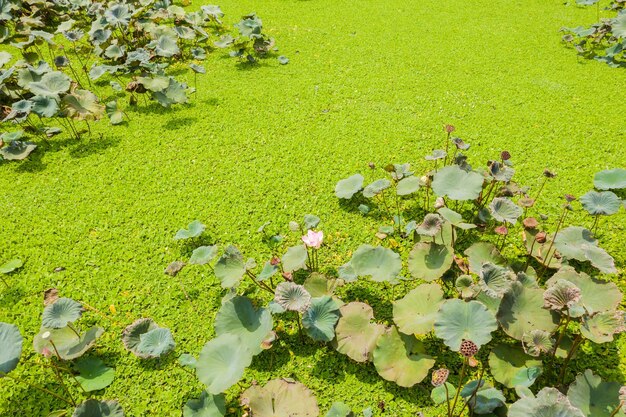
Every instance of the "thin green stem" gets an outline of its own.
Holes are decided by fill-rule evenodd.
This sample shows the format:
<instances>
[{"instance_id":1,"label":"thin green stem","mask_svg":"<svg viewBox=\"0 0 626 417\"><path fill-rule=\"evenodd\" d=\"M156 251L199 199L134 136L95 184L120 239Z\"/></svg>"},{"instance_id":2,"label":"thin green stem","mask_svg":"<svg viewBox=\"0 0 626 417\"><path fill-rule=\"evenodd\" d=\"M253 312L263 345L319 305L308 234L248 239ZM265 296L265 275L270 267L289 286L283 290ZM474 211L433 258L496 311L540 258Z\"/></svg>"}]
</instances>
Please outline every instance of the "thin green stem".
<instances>
[{"instance_id":1,"label":"thin green stem","mask_svg":"<svg viewBox=\"0 0 626 417\"><path fill-rule=\"evenodd\" d=\"M6 373L0 371L0 375L3 377L7 377L19 383L20 382L25 384L33 388L50 395L62 401L71 406L75 406L76 404L43 387L38 385L13 376Z\"/></svg>"},{"instance_id":2,"label":"thin green stem","mask_svg":"<svg viewBox=\"0 0 626 417\"><path fill-rule=\"evenodd\" d=\"M482 379L484 375L484 370L485 370L484 366L481 366L481 370L477 384L471 395L466 401L459 415L459 417L460 417L464 414L465 409L476 395L482 384ZM472 409L472 413L473 415L473 411Z\"/></svg>"},{"instance_id":3,"label":"thin green stem","mask_svg":"<svg viewBox=\"0 0 626 417\"><path fill-rule=\"evenodd\" d=\"M561 384L563 384L565 376L565 372L570 361L575 352L581 343L582 343L583 339L581 334L578 334L574 340L571 348L567 355L567 356L562 366L559 376L559 380Z\"/></svg>"},{"instance_id":4,"label":"thin green stem","mask_svg":"<svg viewBox=\"0 0 626 417\"><path fill-rule=\"evenodd\" d=\"M446 394L447 412L447 416L450 417L451 415L451 409L449 393L449 392L446 381L445 383L444 381L444 386Z\"/></svg>"},{"instance_id":5,"label":"thin green stem","mask_svg":"<svg viewBox=\"0 0 626 417\"><path fill-rule=\"evenodd\" d=\"M568 211L567 208L563 208L563 212L557 224L556 230L554 235L552 239L551 240L549 247L546 253L547 259L546 257L546 261L544 265L544 272L546 271L551 260L553 256L550 253L551 250L557 237L564 220L566 216Z\"/></svg>"},{"instance_id":6,"label":"thin green stem","mask_svg":"<svg viewBox=\"0 0 626 417\"><path fill-rule=\"evenodd\" d=\"M464 358L463 364L461 370L458 384L454 400L452 407L452 412L453 414L458 400L458 399L465 374L466 368L468 362L468 358ZM453 417L451 413L448 417Z\"/></svg>"}]
</instances>

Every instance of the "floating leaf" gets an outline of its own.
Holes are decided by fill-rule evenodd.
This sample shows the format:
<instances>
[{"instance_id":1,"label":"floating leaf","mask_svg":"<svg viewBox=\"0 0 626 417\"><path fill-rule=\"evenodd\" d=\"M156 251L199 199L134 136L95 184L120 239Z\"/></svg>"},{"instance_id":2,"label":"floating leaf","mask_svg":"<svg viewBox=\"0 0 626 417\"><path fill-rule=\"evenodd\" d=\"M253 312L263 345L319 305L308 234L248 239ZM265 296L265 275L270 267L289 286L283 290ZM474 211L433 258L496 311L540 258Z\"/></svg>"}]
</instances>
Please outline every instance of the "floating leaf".
<instances>
[{"instance_id":1,"label":"floating leaf","mask_svg":"<svg viewBox=\"0 0 626 417\"><path fill-rule=\"evenodd\" d=\"M124 114L118 107L116 101L111 101L106 104L105 109L107 115L112 125L117 125L122 123Z\"/></svg>"},{"instance_id":2,"label":"floating leaf","mask_svg":"<svg viewBox=\"0 0 626 417\"><path fill-rule=\"evenodd\" d=\"M453 200L474 200L478 198L482 190L484 179L481 174L471 171L467 172L456 165L451 166L447 166L435 173L432 184L432 188L436 195L443 197L446 196Z\"/></svg>"},{"instance_id":3,"label":"floating leaf","mask_svg":"<svg viewBox=\"0 0 626 417\"><path fill-rule=\"evenodd\" d=\"M508 292L512 284L516 279L515 274L507 268L492 264L486 261L483 265L479 274L479 285L483 292L487 295L494 298L502 298L506 292Z\"/></svg>"},{"instance_id":4,"label":"floating leaf","mask_svg":"<svg viewBox=\"0 0 626 417\"><path fill-rule=\"evenodd\" d=\"M605 382L598 376L594 375L592 371L588 369L583 373L577 376L575 382L570 385L567 393L567 397L573 406L581 410L584 417L604 417L615 416L624 417L626 414L621 410L614 413L616 409L621 407L619 396L620 384L615 382Z\"/></svg>"},{"instance_id":5,"label":"floating leaf","mask_svg":"<svg viewBox=\"0 0 626 417\"><path fill-rule=\"evenodd\" d=\"M566 397L555 388L547 387L541 390L535 397L525 397L520 399L509 407L508 417L586 417L583 413L571 404L567 397Z\"/></svg>"},{"instance_id":6,"label":"floating leaf","mask_svg":"<svg viewBox=\"0 0 626 417\"><path fill-rule=\"evenodd\" d=\"M345 199L350 199L355 194L360 191L363 185L364 178L361 174L356 174L346 179L340 181L336 185L335 190L335 194L338 198Z\"/></svg>"},{"instance_id":7,"label":"floating leaf","mask_svg":"<svg viewBox=\"0 0 626 417\"><path fill-rule=\"evenodd\" d=\"M6 160L23 160L29 156L38 146L30 142L24 142L14 141L9 144L9 146L5 146L0 149L0 155Z\"/></svg>"},{"instance_id":8,"label":"floating leaf","mask_svg":"<svg viewBox=\"0 0 626 417\"><path fill-rule=\"evenodd\" d=\"M45 307L42 319L42 324L44 327L57 329L64 327L73 322L79 319L82 314L83 309L81 304L71 299L63 297L65 298L60 298L55 302Z\"/></svg>"},{"instance_id":9,"label":"floating leaf","mask_svg":"<svg viewBox=\"0 0 626 417\"><path fill-rule=\"evenodd\" d=\"M196 366L196 371L198 379L207 387L207 392L214 395L218 395L225 391L238 382L242 377L246 367L250 365L253 355L248 349L246 344L242 342L240 337L232 333L226 333L215 338L206 343L199 356Z\"/></svg>"},{"instance_id":10,"label":"floating leaf","mask_svg":"<svg viewBox=\"0 0 626 417\"><path fill-rule=\"evenodd\" d=\"M16 368L22 353L23 343L23 339L16 325L0 322L0 378L14 370Z\"/></svg>"},{"instance_id":11,"label":"floating leaf","mask_svg":"<svg viewBox=\"0 0 626 417\"><path fill-rule=\"evenodd\" d=\"M465 255L468 256L469 267L470 271L477 275L479 275L482 269L483 264L487 262L498 266L505 267L508 265L506 259L504 258L493 244L486 242L477 242L464 251Z\"/></svg>"},{"instance_id":12,"label":"floating leaf","mask_svg":"<svg viewBox=\"0 0 626 417\"><path fill-rule=\"evenodd\" d=\"M170 329L165 328L156 328L140 335L140 341L136 348L138 356L145 358L155 358L160 357L174 349L175 345Z\"/></svg>"},{"instance_id":13,"label":"floating leaf","mask_svg":"<svg viewBox=\"0 0 626 417\"><path fill-rule=\"evenodd\" d=\"M402 267L402 263L399 255L390 249L380 246L374 247L366 244L360 246L353 254L350 264L357 276L371 276L372 280L380 282L383 281L392 281L397 277L400 272Z\"/></svg>"},{"instance_id":14,"label":"floating leaf","mask_svg":"<svg viewBox=\"0 0 626 417\"><path fill-rule=\"evenodd\" d=\"M451 267L453 260L453 253L449 247L430 242L420 242L415 245L409 254L408 265L409 271L413 277L427 281L432 281L441 278L446 271Z\"/></svg>"},{"instance_id":15,"label":"floating leaf","mask_svg":"<svg viewBox=\"0 0 626 417\"><path fill-rule=\"evenodd\" d=\"M265 386L255 385L247 389L241 396L241 402L249 407L253 416L257 417L275 417L282 416L315 417L319 415L319 411L316 399L309 389L301 383L291 380L280 379L267 382Z\"/></svg>"},{"instance_id":16,"label":"floating leaf","mask_svg":"<svg viewBox=\"0 0 626 417\"><path fill-rule=\"evenodd\" d=\"M206 226L198 220L195 220L189 224L187 229L182 229L178 231L174 237L174 240L177 240L193 238L200 236L205 230Z\"/></svg>"},{"instance_id":17,"label":"floating leaf","mask_svg":"<svg viewBox=\"0 0 626 417\"><path fill-rule=\"evenodd\" d=\"M211 246L201 246L195 249L192 254L189 261L190 264L204 265L209 263L217 256L218 250L218 245L213 245Z\"/></svg>"},{"instance_id":18,"label":"floating leaf","mask_svg":"<svg viewBox=\"0 0 626 417\"><path fill-rule=\"evenodd\" d=\"M492 200L489 206L490 212L493 217L497 220L501 222L507 222L513 225L517 224L517 220L523 213L523 209L508 198L504 197L497 197Z\"/></svg>"},{"instance_id":19,"label":"floating leaf","mask_svg":"<svg viewBox=\"0 0 626 417\"><path fill-rule=\"evenodd\" d=\"M18 259L14 259L7 262L2 265L0 265L0 273L4 274L8 274L15 271L23 266L23 262Z\"/></svg>"},{"instance_id":20,"label":"floating leaf","mask_svg":"<svg viewBox=\"0 0 626 417\"><path fill-rule=\"evenodd\" d=\"M418 191L420 187L420 179L414 176L410 176L402 179L398 182L396 190L397 195L403 196L412 194Z\"/></svg>"},{"instance_id":21,"label":"floating leaf","mask_svg":"<svg viewBox=\"0 0 626 417\"><path fill-rule=\"evenodd\" d=\"M614 335L625 331L624 311L608 311L595 314L592 317L584 316L580 328L581 335L595 343L605 343L613 341Z\"/></svg>"},{"instance_id":22,"label":"floating leaf","mask_svg":"<svg viewBox=\"0 0 626 417\"><path fill-rule=\"evenodd\" d=\"M590 191L579 198L580 201L584 209L592 215L611 215L618 212L621 204L619 197L611 191L604 191L600 192Z\"/></svg>"},{"instance_id":23,"label":"floating leaf","mask_svg":"<svg viewBox=\"0 0 626 417\"><path fill-rule=\"evenodd\" d=\"M368 185L364 188L363 192L363 196L367 198L372 198L391 186L391 182L386 179L379 179Z\"/></svg>"},{"instance_id":24,"label":"floating leaf","mask_svg":"<svg viewBox=\"0 0 626 417\"><path fill-rule=\"evenodd\" d=\"M439 309L444 301L443 292L439 284L431 283L433 284L423 284L418 286L412 290L401 299L393 302L393 318L395 323L400 331L405 334L414 334L421 335L429 333L432 329Z\"/></svg>"},{"instance_id":25,"label":"floating leaf","mask_svg":"<svg viewBox=\"0 0 626 417\"><path fill-rule=\"evenodd\" d=\"M215 331L217 336L221 336L227 334L237 335L240 339L239 343L244 345L251 354L257 354L261 352L261 344L272 330L273 324L271 313L265 308L256 309L248 297L237 296L227 301L222 305L215 318Z\"/></svg>"},{"instance_id":26,"label":"floating leaf","mask_svg":"<svg viewBox=\"0 0 626 417\"><path fill-rule=\"evenodd\" d=\"M275 296L274 301L284 309L290 311L296 311L302 313L309 308L311 301L311 296L303 286L292 282L280 282L275 289Z\"/></svg>"},{"instance_id":27,"label":"floating leaf","mask_svg":"<svg viewBox=\"0 0 626 417\"><path fill-rule=\"evenodd\" d=\"M76 362L76 367L78 370L79 374L75 377L83 389L88 392L100 390L105 388L111 384L115 376L115 369L106 366L100 359L93 357L89 357L87 358L83 358Z\"/></svg>"},{"instance_id":28,"label":"floating leaf","mask_svg":"<svg viewBox=\"0 0 626 417\"><path fill-rule=\"evenodd\" d=\"M306 263L308 259L308 253L307 249L305 245L299 245L288 248L286 252L281 259L283 266L284 272L292 272L301 269L306 269Z\"/></svg>"},{"instance_id":29,"label":"floating leaf","mask_svg":"<svg viewBox=\"0 0 626 417\"><path fill-rule=\"evenodd\" d=\"M494 379L498 382L509 388L514 388L518 386L530 387L542 372L542 362L523 352L524 351L516 347L500 344L493 349L489 356L489 366Z\"/></svg>"},{"instance_id":30,"label":"floating leaf","mask_svg":"<svg viewBox=\"0 0 626 417\"><path fill-rule=\"evenodd\" d=\"M282 65L285 65L289 63L289 58L283 55L282 55L277 58L278 62Z\"/></svg>"},{"instance_id":31,"label":"floating leaf","mask_svg":"<svg viewBox=\"0 0 626 417\"><path fill-rule=\"evenodd\" d=\"M187 401L183 409L183 417L222 417L226 415L225 399L223 394L213 395L205 391L203 391L198 399L191 399Z\"/></svg>"},{"instance_id":32,"label":"floating leaf","mask_svg":"<svg viewBox=\"0 0 626 417\"><path fill-rule=\"evenodd\" d=\"M617 189L622 189L626 188L626 169L617 168L617 169L606 170L596 173L594 177L594 186L598 189L602 190Z\"/></svg>"},{"instance_id":33,"label":"floating leaf","mask_svg":"<svg viewBox=\"0 0 626 417\"><path fill-rule=\"evenodd\" d=\"M238 285L246 271L244 260L242 255L237 248L231 245L226 248L223 255L220 258L215 265L214 270L215 275L221 282L222 288L232 288Z\"/></svg>"},{"instance_id":34,"label":"floating leaf","mask_svg":"<svg viewBox=\"0 0 626 417\"><path fill-rule=\"evenodd\" d=\"M124 413L122 408L117 401L109 400L100 401L93 399L88 399L77 407L71 417L124 417Z\"/></svg>"},{"instance_id":35,"label":"floating leaf","mask_svg":"<svg viewBox=\"0 0 626 417\"><path fill-rule=\"evenodd\" d=\"M452 350L458 352L463 340L468 340L476 344L479 348L491 340L491 333L498 328L497 322L493 314L481 303L477 301L471 301L467 302L457 299L451 299L444 302L437 315L434 325L435 334Z\"/></svg>"},{"instance_id":36,"label":"floating leaf","mask_svg":"<svg viewBox=\"0 0 626 417\"><path fill-rule=\"evenodd\" d=\"M313 340L318 341L330 342L335 336L335 326L339 319L339 307L335 301L328 296L323 296L312 300L310 307L305 311L302 317L302 323L305 333L310 336Z\"/></svg>"},{"instance_id":37,"label":"floating leaf","mask_svg":"<svg viewBox=\"0 0 626 417\"><path fill-rule=\"evenodd\" d=\"M336 337L334 344L336 348L339 352L348 356L352 359L358 362L365 362L371 359L372 352L376 344L377 339L383 332L385 328L381 324L370 323L374 317L372 308L367 304L360 302L352 302L341 307L340 312L341 316L335 329Z\"/></svg>"}]
</instances>

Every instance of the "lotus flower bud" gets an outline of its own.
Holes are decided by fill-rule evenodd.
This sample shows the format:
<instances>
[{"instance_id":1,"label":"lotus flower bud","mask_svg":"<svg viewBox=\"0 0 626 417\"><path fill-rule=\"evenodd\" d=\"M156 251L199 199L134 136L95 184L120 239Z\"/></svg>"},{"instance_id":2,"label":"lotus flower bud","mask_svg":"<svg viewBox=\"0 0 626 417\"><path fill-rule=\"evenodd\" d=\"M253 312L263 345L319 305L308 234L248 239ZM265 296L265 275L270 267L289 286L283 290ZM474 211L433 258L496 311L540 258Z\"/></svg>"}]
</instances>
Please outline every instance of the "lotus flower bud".
<instances>
[{"instance_id":1,"label":"lotus flower bud","mask_svg":"<svg viewBox=\"0 0 626 417\"><path fill-rule=\"evenodd\" d=\"M464 357L469 358L477 354L479 349L478 348L478 347L475 343L470 340L469 340L464 339L461 343L459 352L464 356Z\"/></svg>"},{"instance_id":2,"label":"lotus flower bud","mask_svg":"<svg viewBox=\"0 0 626 417\"><path fill-rule=\"evenodd\" d=\"M421 187L425 187L430 186L431 182L431 180L429 176L425 175L420 178L419 183Z\"/></svg>"},{"instance_id":3,"label":"lotus flower bud","mask_svg":"<svg viewBox=\"0 0 626 417\"><path fill-rule=\"evenodd\" d=\"M534 230L538 225L539 224L536 218L532 217L531 217L524 219L523 222L522 221L524 228L528 230Z\"/></svg>"},{"instance_id":4,"label":"lotus flower bud","mask_svg":"<svg viewBox=\"0 0 626 417\"><path fill-rule=\"evenodd\" d=\"M507 151L502 151L501 154L501 159L504 161L509 160L511 158L511 154Z\"/></svg>"},{"instance_id":5,"label":"lotus flower bud","mask_svg":"<svg viewBox=\"0 0 626 417\"><path fill-rule=\"evenodd\" d=\"M494 230L495 233L499 235L507 235L508 233L508 229L503 225L496 227Z\"/></svg>"},{"instance_id":6,"label":"lotus flower bud","mask_svg":"<svg viewBox=\"0 0 626 417\"><path fill-rule=\"evenodd\" d=\"M272 257L270 261L270 263L272 266L276 266L276 265L280 264L280 258L276 257Z\"/></svg>"},{"instance_id":7,"label":"lotus flower bud","mask_svg":"<svg viewBox=\"0 0 626 417\"><path fill-rule=\"evenodd\" d=\"M436 209L437 209L441 208L445 206L445 199L444 201L443 197L439 197L435 200L434 207Z\"/></svg>"},{"instance_id":8,"label":"lotus flower bud","mask_svg":"<svg viewBox=\"0 0 626 417\"><path fill-rule=\"evenodd\" d=\"M438 387L443 385L447 380L449 376L449 370L445 368L441 368L432 372L432 377L431 382L433 386Z\"/></svg>"},{"instance_id":9,"label":"lotus flower bud","mask_svg":"<svg viewBox=\"0 0 626 417\"><path fill-rule=\"evenodd\" d=\"M556 176L557 175L553 172L547 169L545 169L543 173L544 176L548 178L555 178Z\"/></svg>"},{"instance_id":10,"label":"lotus flower bud","mask_svg":"<svg viewBox=\"0 0 626 417\"><path fill-rule=\"evenodd\" d=\"M535 237L536 242L541 244L545 243L547 239L546 234L545 232L540 232L536 234Z\"/></svg>"},{"instance_id":11,"label":"lotus flower bud","mask_svg":"<svg viewBox=\"0 0 626 417\"><path fill-rule=\"evenodd\" d=\"M477 367L479 363L477 359L473 357L469 357L471 358L468 358L468 365L471 367Z\"/></svg>"},{"instance_id":12,"label":"lotus flower bud","mask_svg":"<svg viewBox=\"0 0 626 417\"><path fill-rule=\"evenodd\" d=\"M449 124L446 124L445 126L445 130L447 133L451 133L455 131L456 130L454 126Z\"/></svg>"}]
</instances>

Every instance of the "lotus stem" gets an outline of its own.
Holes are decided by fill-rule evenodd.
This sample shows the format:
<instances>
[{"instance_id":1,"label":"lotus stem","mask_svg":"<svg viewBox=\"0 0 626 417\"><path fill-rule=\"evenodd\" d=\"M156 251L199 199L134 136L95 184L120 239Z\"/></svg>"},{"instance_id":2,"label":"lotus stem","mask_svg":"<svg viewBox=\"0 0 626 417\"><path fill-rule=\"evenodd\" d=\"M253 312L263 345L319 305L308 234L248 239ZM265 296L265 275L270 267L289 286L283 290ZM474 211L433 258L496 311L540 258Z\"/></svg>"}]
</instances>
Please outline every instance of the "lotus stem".
<instances>
[{"instance_id":1,"label":"lotus stem","mask_svg":"<svg viewBox=\"0 0 626 417\"><path fill-rule=\"evenodd\" d=\"M33 388L50 395L62 401L71 406L76 406L76 404L41 386L13 376L6 373L0 371L0 376L4 377L8 377L16 382L21 382L27 385L32 388Z\"/></svg>"},{"instance_id":2,"label":"lotus stem","mask_svg":"<svg viewBox=\"0 0 626 417\"><path fill-rule=\"evenodd\" d=\"M390 211L385 198L384 193L385 195L384 191L380 193L381 199L382 200L388 215L391 218L393 218L392 214L391 216L391 211Z\"/></svg>"},{"instance_id":3,"label":"lotus stem","mask_svg":"<svg viewBox=\"0 0 626 417\"><path fill-rule=\"evenodd\" d=\"M70 399L73 405L76 406L76 403L71 394L69 390L64 382L62 377L58 369L55 364L51 361L53 370L63 389L66 393ZM57 356L60 360L60 356L56 347L53 341L51 339L50 341L51 345L52 345Z\"/></svg>"},{"instance_id":4,"label":"lotus stem","mask_svg":"<svg viewBox=\"0 0 626 417\"><path fill-rule=\"evenodd\" d=\"M394 198L395 196L395 201L397 213L397 220L398 232L400 235L401 229L401 217L399 199L396 191Z\"/></svg>"},{"instance_id":5,"label":"lotus stem","mask_svg":"<svg viewBox=\"0 0 626 417\"><path fill-rule=\"evenodd\" d=\"M524 268L524 272L526 272L528 269L531 258L532 260L532 255L535 243L536 243L536 239L534 235L533 237L533 240L531 244L530 249L527 255L527 258L526 263Z\"/></svg>"},{"instance_id":6,"label":"lotus stem","mask_svg":"<svg viewBox=\"0 0 626 417\"><path fill-rule=\"evenodd\" d=\"M553 349L552 356L554 358L566 331L569 324L571 320L571 317L568 308L567 312L567 316L564 324L563 327L560 332ZM561 324L561 323L559 323L559 328ZM561 321L562 322L562 318Z\"/></svg>"},{"instance_id":7,"label":"lotus stem","mask_svg":"<svg viewBox=\"0 0 626 417\"><path fill-rule=\"evenodd\" d=\"M458 385L457 387L455 396L454 401L451 408L451 412L452 414L454 412L460 393L463 380L465 376L466 366L467 368L468 359L464 358L463 364L461 370ZM450 413L449 417L454 417Z\"/></svg>"},{"instance_id":8,"label":"lotus stem","mask_svg":"<svg viewBox=\"0 0 626 417\"><path fill-rule=\"evenodd\" d=\"M624 405L624 401L620 401L620 403L611 414L609 417L613 417L617 415Z\"/></svg>"},{"instance_id":9,"label":"lotus stem","mask_svg":"<svg viewBox=\"0 0 626 417\"><path fill-rule=\"evenodd\" d=\"M300 321L300 316L297 311L295 312L294 312L296 316L296 320L299 336L301 343L304 343L304 339L303 335L302 328Z\"/></svg>"},{"instance_id":10,"label":"lotus stem","mask_svg":"<svg viewBox=\"0 0 626 417\"><path fill-rule=\"evenodd\" d=\"M595 235L597 231L597 227L599 222L600 215L598 214L596 214L595 217L593 224L591 228L594 234Z\"/></svg>"},{"instance_id":11,"label":"lotus stem","mask_svg":"<svg viewBox=\"0 0 626 417\"><path fill-rule=\"evenodd\" d=\"M575 352L581 343L582 343L583 339L581 334L578 334L574 340L571 348L567 355L560 372L559 379L560 383L563 384L565 376L565 372L570 361Z\"/></svg>"},{"instance_id":12,"label":"lotus stem","mask_svg":"<svg viewBox=\"0 0 626 417\"><path fill-rule=\"evenodd\" d=\"M447 135L445 143L445 151L446 155L444 159L444 166L447 164L448 156L449 145L451 132L447 132Z\"/></svg>"},{"instance_id":13,"label":"lotus stem","mask_svg":"<svg viewBox=\"0 0 626 417\"><path fill-rule=\"evenodd\" d=\"M73 325L70 322L69 324L68 322L67 327L71 329L74 334L80 339L81 336L80 335Z\"/></svg>"},{"instance_id":14,"label":"lotus stem","mask_svg":"<svg viewBox=\"0 0 626 417\"><path fill-rule=\"evenodd\" d=\"M461 417L468 406L470 402L476 395L481 386L483 375L484 377L484 366L481 365L481 370L476 388L474 389L471 395L466 401L459 415L459 417ZM472 411L471 410L473 416L473 409Z\"/></svg>"},{"instance_id":15,"label":"lotus stem","mask_svg":"<svg viewBox=\"0 0 626 417\"><path fill-rule=\"evenodd\" d=\"M264 283L257 280L255 276L249 271L246 271L246 275L258 286L263 289L271 293L272 294L274 294L274 291Z\"/></svg>"},{"instance_id":16,"label":"lotus stem","mask_svg":"<svg viewBox=\"0 0 626 417\"><path fill-rule=\"evenodd\" d=\"M447 412L448 417L450 417L451 413L451 408L449 395L449 391L447 386L447 382L444 382L444 386L446 394Z\"/></svg>"},{"instance_id":17,"label":"lotus stem","mask_svg":"<svg viewBox=\"0 0 626 417\"><path fill-rule=\"evenodd\" d=\"M7 288L8 290L10 287L10 286L6 280L2 277L0 275L0 279L4 284Z\"/></svg>"},{"instance_id":18,"label":"lotus stem","mask_svg":"<svg viewBox=\"0 0 626 417\"><path fill-rule=\"evenodd\" d=\"M566 216L568 211L567 208L563 208L563 211L561 216L557 224L556 230L552 240L551 241L548 249L546 253L547 259L546 257L546 261L544 264L544 272L546 271L551 260L553 256L550 253L551 250L557 237L564 220Z\"/></svg>"},{"instance_id":19,"label":"lotus stem","mask_svg":"<svg viewBox=\"0 0 626 417\"><path fill-rule=\"evenodd\" d=\"M544 187L548 180L548 177L546 176L540 187L535 198L535 202L537 202L541 194Z\"/></svg>"}]
</instances>

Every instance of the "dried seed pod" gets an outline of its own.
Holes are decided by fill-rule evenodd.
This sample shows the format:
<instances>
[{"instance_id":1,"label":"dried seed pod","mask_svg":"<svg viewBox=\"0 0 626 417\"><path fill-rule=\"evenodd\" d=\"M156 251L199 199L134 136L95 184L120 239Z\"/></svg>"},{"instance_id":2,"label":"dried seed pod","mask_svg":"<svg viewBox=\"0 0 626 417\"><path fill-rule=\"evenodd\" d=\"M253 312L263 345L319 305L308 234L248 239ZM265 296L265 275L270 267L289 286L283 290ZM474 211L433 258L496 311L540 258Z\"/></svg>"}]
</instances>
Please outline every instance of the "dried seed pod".
<instances>
[{"instance_id":1,"label":"dried seed pod","mask_svg":"<svg viewBox=\"0 0 626 417\"><path fill-rule=\"evenodd\" d=\"M464 357L469 358L477 354L479 349L478 348L478 347L475 343L470 340L463 340L460 346L460 350L459 351Z\"/></svg>"},{"instance_id":2,"label":"dried seed pod","mask_svg":"<svg viewBox=\"0 0 626 417\"><path fill-rule=\"evenodd\" d=\"M449 374L449 370L445 368L441 368L432 372L432 376L431 381L432 385L436 387L441 386L447 381Z\"/></svg>"}]
</instances>

